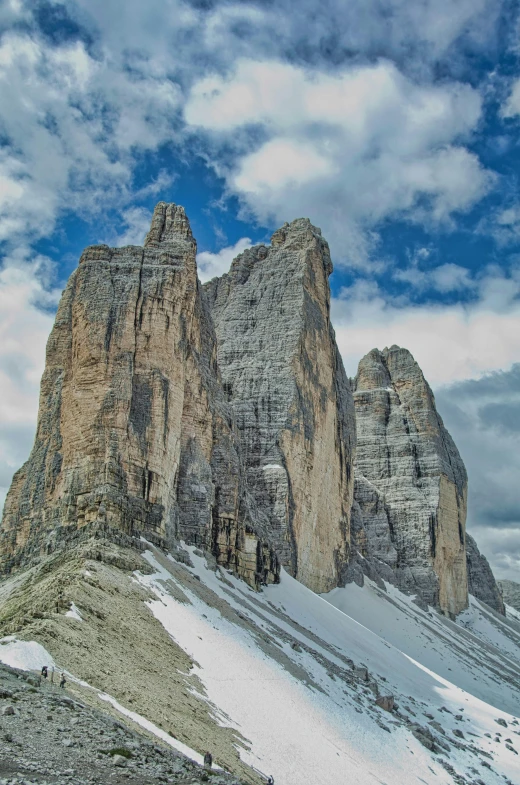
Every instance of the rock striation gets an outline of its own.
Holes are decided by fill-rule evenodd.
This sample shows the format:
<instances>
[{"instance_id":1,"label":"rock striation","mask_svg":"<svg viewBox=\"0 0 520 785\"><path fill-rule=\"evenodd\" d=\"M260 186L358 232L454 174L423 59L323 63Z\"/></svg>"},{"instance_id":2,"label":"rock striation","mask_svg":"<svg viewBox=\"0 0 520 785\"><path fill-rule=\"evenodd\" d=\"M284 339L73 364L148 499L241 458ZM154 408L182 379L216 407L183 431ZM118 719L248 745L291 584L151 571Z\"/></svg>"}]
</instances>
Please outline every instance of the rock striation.
<instances>
[{"instance_id":1,"label":"rock striation","mask_svg":"<svg viewBox=\"0 0 520 785\"><path fill-rule=\"evenodd\" d=\"M196 274L196 245L183 207L159 202L143 247L110 248L106 245L87 247L65 289L48 344L35 444L27 463L16 473L6 501L0 533L0 569L5 572L77 540L77 531L113 531L115 536L142 537L170 549L179 538L200 546L254 586L279 579L280 562L310 587L323 592L334 587L348 557L355 429L352 397L330 324L328 277L332 269L328 247L319 230L303 219L285 226L273 235L272 245L253 248L235 260L230 274L203 291Z\"/></svg>"},{"instance_id":2,"label":"rock striation","mask_svg":"<svg viewBox=\"0 0 520 785\"><path fill-rule=\"evenodd\" d=\"M346 578L361 580L362 573L394 582L400 589L417 594L420 601L439 607L453 617L467 606L467 585L465 547L465 533L467 478L463 462L436 409L433 394L416 362L407 350L393 346L382 351L374 349L362 359L353 383L357 430L356 478L353 517L353 556Z\"/></svg>"},{"instance_id":3,"label":"rock striation","mask_svg":"<svg viewBox=\"0 0 520 785\"><path fill-rule=\"evenodd\" d=\"M504 602L517 611L520 612L520 583L509 580L498 581L498 587Z\"/></svg>"},{"instance_id":4,"label":"rock striation","mask_svg":"<svg viewBox=\"0 0 520 785\"><path fill-rule=\"evenodd\" d=\"M352 465L355 442L354 410L349 386L330 321L330 294L328 278L332 270L329 248L321 233L306 219L298 219L276 231L269 246L260 245L247 250L235 259L229 273L205 285L217 334L218 362L224 389L237 421L248 484L256 506L267 514L271 539L284 566L305 585L320 593L334 588L349 557L350 519L353 491Z\"/></svg>"},{"instance_id":5,"label":"rock striation","mask_svg":"<svg viewBox=\"0 0 520 785\"><path fill-rule=\"evenodd\" d=\"M466 532L466 556L468 583L468 590L471 595L482 601L499 613L505 615L504 601L487 559L481 554L474 539Z\"/></svg>"},{"instance_id":6,"label":"rock striation","mask_svg":"<svg viewBox=\"0 0 520 785\"><path fill-rule=\"evenodd\" d=\"M266 539L265 521L249 504L236 427L218 377L215 333L196 272L196 245L183 207L158 203L144 247L130 246L117 249L104 245L87 247L66 287L48 343L35 444L27 463L16 473L5 504L0 534L0 567L5 572L59 546L54 535L58 529L105 525L134 537L142 535L157 544L170 545L179 537L212 550L220 563L230 567L253 584L278 579L278 559Z\"/></svg>"},{"instance_id":7,"label":"rock striation","mask_svg":"<svg viewBox=\"0 0 520 785\"><path fill-rule=\"evenodd\" d=\"M467 605L469 575L470 590L501 613L504 609L489 567L470 538L465 539L467 476L460 456L436 410L433 394L411 353L398 347L370 352L361 362L355 380L347 380L330 321L330 251L320 231L306 219L298 219L274 232L270 242L247 249L234 260L229 273L202 286L197 278L196 243L183 207L159 202L143 246L86 248L64 291L47 348L36 438L30 457L13 479L0 528L0 574L37 561L42 555L99 537L143 549L141 537L180 556L179 540L198 546L254 586L279 580L281 566L316 592L327 592L348 580L385 580L454 616Z\"/></svg>"}]
</instances>

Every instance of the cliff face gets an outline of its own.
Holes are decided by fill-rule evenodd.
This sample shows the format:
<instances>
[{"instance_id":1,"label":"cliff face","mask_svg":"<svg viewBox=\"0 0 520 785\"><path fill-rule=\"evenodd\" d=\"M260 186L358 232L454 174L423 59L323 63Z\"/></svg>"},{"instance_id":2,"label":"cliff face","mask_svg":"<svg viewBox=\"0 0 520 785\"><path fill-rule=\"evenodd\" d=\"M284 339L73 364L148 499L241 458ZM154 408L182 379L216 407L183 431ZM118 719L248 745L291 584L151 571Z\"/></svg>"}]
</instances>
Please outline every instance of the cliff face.
<instances>
[{"instance_id":1,"label":"cliff face","mask_svg":"<svg viewBox=\"0 0 520 785\"><path fill-rule=\"evenodd\" d=\"M198 545L254 586L278 580L280 564L315 592L328 592L344 580L385 579L453 616L467 605L465 534L467 472L436 410L433 395L411 353L397 347L369 353L361 362L352 387L345 374L329 318L331 258L326 241L307 219L298 219L276 231L270 244L250 248L235 259L229 273L201 287L196 274L196 244L182 206L158 203L144 247L87 247L65 290L48 344L35 444L28 462L17 472L7 498L0 533L0 572L8 571L96 531L139 545L138 536L173 549L179 539ZM468 568L472 593L504 612L490 568L468 537ZM358 430L355 484L353 468Z\"/></svg>"},{"instance_id":2,"label":"cliff face","mask_svg":"<svg viewBox=\"0 0 520 785\"><path fill-rule=\"evenodd\" d=\"M502 580L497 583L503 599L503 602L520 612L520 583L508 580Z\"/></svg>"},{"instance_id":3,"label":"cliff face","mask_svg":"<svg viewBox=\"0 0 520 785\"><path fill-rule=\"evenodd\" d=\"M256 506L268 515L270 535L283 564L295 577L314 590L323 593L335 587L348 556L350 518L353 490L352 464L355 444L355 421L351 394L329 318L330 295L328 278L332 270L329 249L319 230L301 218L275 232L270 247L259 245L244 252L233 262L230 273L205 285L217 333L219 367L224 388L235 416L250 489Z\"/></svg>"},{"instance_id":4,"label":"cliff face","mask_svg":"<svg viewBox=\"0 0 520 785\"><path fill-rule=\"evenodd\" d=\"M500 614L505 615L504 601L489 564L487 560L480 552L475 541L470 535L466 533L466 559L467 565L468 587L468 592L478 599L484 602Z\"/></svg>"},{"instance_id":5,"label":"cliff face","mask_svg":"<svg viewBox=\"0 0 520 785\"><path fill-rule=\"evenodd\" d=\"M196 246L183 207L158 203L144 247L111 248L97 245L86 249L65 290L47 347L46 368L42 381L36 441L28 462L17 472L7 498L0 534L1 567L8 570L60 545L55 539L66 538L68 529L100 524L165 545L180 536L213 549L219 561L232 567L254 584L257 579L274 580L278 570L276 556L254 531L263 528L260 516L248 515L244 473L239 459L237 433L217 375L215 334L196 275Z\"/></svg>"},{"instance_id":6,"label":"cliff face","mask_svg":"<svg viewBox=\"0 0 520 785\"><path fill-rule=\"evenodd\" d=\"M202 290L196 272L196 244L182 206L158 204L144 247L87 247L64 292L48 346L35 445L29 459L15 477L7 499L0 534L1 569L7 571L62 546L82 532L102 528L170 547L181 538L211 551L219 563L231 568L253 585L278 579L280 560L309 587L324 592L336 586L349 552L349 525L353 490L352 467L355 431L352 396L329 321L331 255L319 231L303 218L275 232L270 249L264 246L247 251L234 262L231 273Z\"/></svg>"},{"instance_id":7,"label":"cliff face","mask_svg":"<svg viewBox=\"0 0 520 785\"><path fill-rule=\"evenodd\" d=\"M356 487L355 496L356 537L355 545L359 554L367 559L372 570L380 576L396 583L401 589L415 593L428 604L437 605L446 613L455 615L467 606L467 586L465 548L467 477L461 458L436 409L433 395L419 367L407 350L394 346L383 351L373 350L361 362L353 384L357 427ZM363 566L355 558L348 577L357 578Z\"/></svg>"}]
</instances>

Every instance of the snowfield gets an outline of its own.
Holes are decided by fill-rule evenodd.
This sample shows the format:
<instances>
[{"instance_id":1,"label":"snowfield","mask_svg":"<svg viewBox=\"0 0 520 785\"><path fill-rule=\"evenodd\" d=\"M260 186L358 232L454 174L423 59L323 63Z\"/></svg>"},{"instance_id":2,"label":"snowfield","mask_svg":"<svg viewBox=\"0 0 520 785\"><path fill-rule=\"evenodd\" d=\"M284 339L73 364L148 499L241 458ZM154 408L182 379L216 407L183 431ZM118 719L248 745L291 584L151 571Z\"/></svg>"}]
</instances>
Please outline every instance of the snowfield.
<instances>
[{"instance_id":1,"label":"snowfield","mask_svg":"<svg viewBox=\"0 0 520 785\"><path fill-rule=\"evenodd\" d=\"M148 606L170 635L197 663L196 672L206 688L206 696L220 722L236 727L251 743L240 755L245 762L284 785L327 785L333 782L391 785L410 783L453 783L453 771L469 782L504 783L504 776L516 785L520 782L520 756L506 747L504 739L511 738L513 749L520 749L520 725L512 712L520 706L518 658L502 655L484 636L495 629L495 643L501 642L501 631L483 616L478 625L472 616L464 619L471 631L432 612L422 612L408 598L391 588L390 599L379 596L376 586L339 588L325 598L316 595L283 572L281 583L257 593L226 572L208 570L204 560L189 549L195 567L188 570L198 576L201 584L250 623L250 628L234 623L220 610L178 582L190 603L180 603L168 592L168 585L179 581L168 567L174 560L151 550L144 555L156 572L150 575L137 574L135 578L157 596ZM376 681L381 694L394 694L400 714L386 712L375 705L374 686L354 676L362 665L368 669L370 682ZM436 754L428 749L413 735L412 722L430 730L439 741ZM337 606L355 606L364 625ZM508 681L504 681L497 669L506 664Z\"/></svg>"},{"instance_id":2,"label":"snowfield","mask_svg":"<svg viewBox=\"0 0 520 785\"><path fill-rule=\"evenodd\" d=\"M170 636L195 662L194 670L203 685L203 698L217 723L236 729L247 742L237 742L240 758L264 777L273 774L276 785L477 785L520 785L520 684L520 625L514 618L504 619L472 598L470 606L454 623L432 610L425 611L391 585L384 590L367 580L363 589L353 584L319 597L282 571L281 583L256 592L222 568L210 569L199 552L190 547L191 568L150 545L144 556L154 571L148 575L136 571L131 579L147 589L149 610ZM67 663L55 663L42 645L11 636L0 640L0 661L24 669L39 670L44 663L67 671ZM180 742L155 723L108 694L95 690L98 698L197 762L203 760L196 746ZM84 626L80 610L73 604L67 614L78 633ZM395 711L388 712L376 705L376 696L395 696ZM67 678L92 690L96 689L69 673Z\"/></svg>"}]
</instances>

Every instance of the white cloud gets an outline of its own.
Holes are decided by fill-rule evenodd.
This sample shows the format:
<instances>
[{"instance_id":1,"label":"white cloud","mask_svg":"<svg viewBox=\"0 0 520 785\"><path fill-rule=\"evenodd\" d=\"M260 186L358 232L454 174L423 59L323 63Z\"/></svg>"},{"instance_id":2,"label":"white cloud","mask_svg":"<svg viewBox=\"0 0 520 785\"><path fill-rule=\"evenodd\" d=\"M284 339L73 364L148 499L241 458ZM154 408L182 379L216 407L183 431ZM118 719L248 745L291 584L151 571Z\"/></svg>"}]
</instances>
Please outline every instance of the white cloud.
<instances>
[{"instance_id":1,"label":"white cloud","mask_svg":"<svg viewBox=\"0 0 520 785\"><path fill-rule=\"evenodd\" d=\"M438 389L436 393L437 406L460 451L468 472L468 527L489 560L497 577L520 580L520 499L517 480L520 470L520 363L508 370L485 375L479 379L474 379Z\"/></svg>"},{"instance_id":2,"label":"white cloud","mask_svg":"<svg viewBox=\"0 0 520 785\"><path fill-rule=\"evenodd\" d=\"M2 426L0 440L0 510L12 475L27 457L34 435L38 404L40 378L44 368L45 346L54 318L53 314L43 311L42 306L52 307L57 304L59 292L50 287L49 260L43 257L28 259L27 252L22 249L12 256L0 271L0 419Z\"/></svg>"},{"instance_id":3,"label":"white cloud","mask_svg":"<svg viewBox=\"0 0 520 785\"><path fill-rule=\"evenodd\" d=\"M0 42L0 109L2 133L6 143L0 148L0 179L3 196L0 200L0 240L13 240L22 237L24 241L49 234L63 211L70 210L86 216L118 203L124 205L130 200L135 157L139 151L156 149L161 143L172 138L172 125L177 115L180 103L179 87L163 75L159 78L130 72L113 63L107 54L96 59L88 53L82 41L59 47L51 47L25 33L13 32L4 35Z\"/></svg>"},{"instance_id":4,"label":"white cloud","mask_svg":"<svg viewBox=\"0 0 520 785\"><path fill-rule=\"evenodd\" d=\"M113 247L122 247L128 245L142 245L151 225L152 213L147 209L140 207L132 207L123 211L121 217L125 227L123 231L117 234L112 234L106 239L100 239L100 243L105 243Z\"/></svg>"},{"instance_id":5,"label":"white cloud","mask_svg":"<svg viewBox=\"0 0 520 785\"><path fill-rule=\"evenodd\" d=\"M235 163L225 167L214 157L216 170L227 179L229 189L240 196L258 221L269 223L310 214L329 239L336 260L366 264L373 239L367 231L389 216L424 222L449 222L454 213L469 209L491 188L494 178L461 143L476 128L482 111L479 93L467 85L452 82L437 86L414 83L388 61L348 68L334 74L313 71L278 61L257 61L241 59L227 77L213 75L195 83L184 109L187 123L207 133L215 142L237 140ZM243 128L260 125L267 138L244 150Z\"/></svg>"},{"instance_id":6,"label":"white cloud","mask_svg":"<svg viewBox=\"0 0 520 785\"><path fill-rule=\"evenodd\" d=\"M385 298L375 282L360 281L344 290L332 302L332 317L338 343L348 375L355 375L360 358L373 348L382 348L395 344L408 348L417 360L429 382L434 386L475 377L492 370L508 367L520 358L520 281L518 277L506 277L496 272L474 284L479 296L471 304L439 305L415 305Z\"/></svg>"},{"instance_id":7,"label":"white cloud","mask_svg":"<svg viewBox=\"0 0 520 785\"><path fill-rule=\"evenodd\" d=\"M232 246L225 247L215 254L207 251L201 252L197 255L197 260L198 276L202 283L206 282L229 271L233 259L246 249L252 245L251 239L246 237L239 240Z\"/></svg>"},{"instance_id":8,"label":"white cloud","mask_svg":"<svg viewBox=\"0 0 520 785\"><path fill-rule=\"evenodd\" d=\"M506 101L501 109L501 115L506 118L513 118L520 114L520 77L512 82L510 93Z\"/></svg>"},{"instance_id":9,"label":"white cloud","mask_svg":"<svg viewBox=\"0 0 520 785\"><path fill-rule=\"evenodd\" d=\"M427 259L429 255L428 250L424 248L419 251L409 267L396 269L392 275L395 280L411 285L414 290L421 292L431 290L443 293L472 290L476 288L476 283L471 277L470 271L466 268L452 263L443 264L428 270L421 270L419 264L422 259Z\"/></svg>"}]
</instances>

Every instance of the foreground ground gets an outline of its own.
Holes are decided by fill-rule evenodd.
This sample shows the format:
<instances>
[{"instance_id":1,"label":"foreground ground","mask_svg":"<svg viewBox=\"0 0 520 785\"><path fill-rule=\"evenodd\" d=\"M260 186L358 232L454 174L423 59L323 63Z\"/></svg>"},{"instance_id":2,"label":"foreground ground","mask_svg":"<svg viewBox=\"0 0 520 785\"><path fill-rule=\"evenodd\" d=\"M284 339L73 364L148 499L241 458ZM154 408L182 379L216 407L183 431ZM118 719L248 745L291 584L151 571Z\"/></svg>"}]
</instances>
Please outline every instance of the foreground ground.
<instances>
[{"instance_id":1,"label":"foreground ground","mask_svg":"<svg viewBox=\"0 0 520 785\"><path fill-rule=\"evenodd\" d=\"M107 726L90 719L50 731L42 748L52 750L54 765L79 771L82 758L106 771L110 781L160 781L197 782L214 773L176 771L180 760L169 752L168 762L132 748L134 734L149 733L143 749L163 743L199 762L206 748L211 750L217 763L246 783L260 783L273 773L276 785L325 785L347 782L357 785L454 785L516 785L520 780L520 724L515 715L520 704L520 625L501 619L475 603L456 625L433 611L420 610L410 599L392 589L347 587L322 599L283 573L281 584L257 593L227 573L209 564L194 548L179 561L151 547L142 557L103 542L91 548L56 558L0 584L0 659L26 667L41 668L43 658L70 672L68 689L87 709L57 708L65 719L85 711L110 715ZM133 754L121 768L114 765L110 752L122 744ZM131 730L114 730L108 744L102 738L113 722L130 723ZM20 733L41 730L41 721L20 721ZM55 696L31 691L32 700L57 701L59 690ZM90 725L88 750L80 747ZM52 715L45 705L38 710L43 718ZM67 763L77 753L78 764Z\"/></svg>"}]
</instances>

